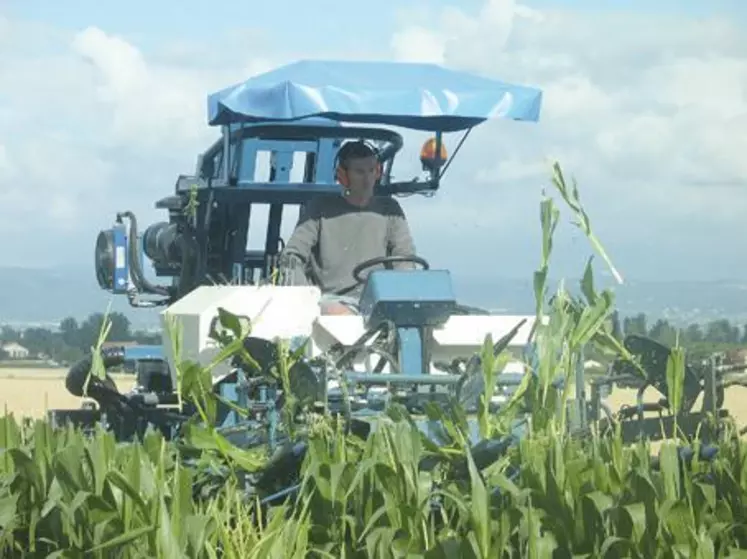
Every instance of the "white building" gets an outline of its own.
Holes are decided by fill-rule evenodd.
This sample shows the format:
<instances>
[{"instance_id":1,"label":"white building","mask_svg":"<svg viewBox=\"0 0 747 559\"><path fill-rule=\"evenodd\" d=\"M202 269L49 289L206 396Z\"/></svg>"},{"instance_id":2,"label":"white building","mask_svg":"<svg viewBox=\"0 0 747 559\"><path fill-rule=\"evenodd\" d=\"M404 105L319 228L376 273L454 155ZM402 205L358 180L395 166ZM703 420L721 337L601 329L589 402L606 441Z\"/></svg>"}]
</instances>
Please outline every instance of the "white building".
<instances>
[{"instance_id":1,"label":"white building","mask_svg":"<svg viewBox=\"0 0 747 559\"><path fill-rule=\"evenodd\" d=\"M12 359L27 359L29 356L29 350L21 345L15 342L11 342L2 345L2 350Z\"/></svg>"}]
</instances>

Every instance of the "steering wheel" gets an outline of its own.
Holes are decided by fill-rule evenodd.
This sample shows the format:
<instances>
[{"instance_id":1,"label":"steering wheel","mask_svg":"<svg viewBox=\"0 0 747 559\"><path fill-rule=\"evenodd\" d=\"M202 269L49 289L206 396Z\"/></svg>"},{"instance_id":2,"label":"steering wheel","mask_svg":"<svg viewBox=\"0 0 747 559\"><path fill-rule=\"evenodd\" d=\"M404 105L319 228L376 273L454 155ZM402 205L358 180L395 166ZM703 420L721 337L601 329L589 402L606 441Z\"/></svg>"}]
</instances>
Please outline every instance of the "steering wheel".
<instances>
[{"instance_id":1,"label":"steering wheel","mask_svg":"<svg viewBox=\"0 0 747 559\"><path fill-rule=\"evenodd\" d=\"M414 255L411 256L388 256L372 258L359 264L353 269L352 274L356 281L361 284L365 282L365 279L360 276L361 272L366 269L375 265L402 262L411 262L420 265L423 270L429 270L429 263L424 259Z\"/></svg>"}]
</instances>

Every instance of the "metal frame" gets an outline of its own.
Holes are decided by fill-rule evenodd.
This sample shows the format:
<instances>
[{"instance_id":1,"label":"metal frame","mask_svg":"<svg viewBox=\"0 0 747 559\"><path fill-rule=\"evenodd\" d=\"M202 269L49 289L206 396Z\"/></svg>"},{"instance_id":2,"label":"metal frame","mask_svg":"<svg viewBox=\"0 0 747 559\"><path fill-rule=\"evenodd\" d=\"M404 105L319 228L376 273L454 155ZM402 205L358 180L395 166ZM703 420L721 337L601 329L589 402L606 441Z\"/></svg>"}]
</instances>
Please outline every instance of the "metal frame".
<instances>
[{"instance_id":1,"label":"metal frame","mask_svg":"<svg viewBox=\"0 0 747 559\"><path fill-rule=\"evenodd\" d=\"M201 285L216 282L254 284L267 281L276 270L282 243L280 234L286 206L299 206L299 218L304 204L314 196L337 192L334 164L341 140L359 138L386 144L380 152L384 170L376 193L389 196L418 193L431 194L439 189L441 179L473 126L461 128L467 131L447 163L440 160L443 130L435 127L436 158L424 179L394 182L391 176L392 165L404 142L397 132L374 126L343 126L332 120L244 123L237 121L221 126L221 137L199 157L195 174L178 176L173 195L156 202L156 207L168 211L169 220L152 225L140 234L132 212L119 213L114 228L100 233L96 256L97 277L102 288L117 293L126 293L133 306L169 305ZM418 275L419 288L397 294L391 286L402 282L396 271L370 274L365 304L368 332L350 348L338 348L337 360L342 377L354 389L379 385L397 386L400 392L382 400L356 403L326 390L330 368L309 369L324 386L324 398L328 413L344 413L353 426L367 433L370 422L393 397L414 410L421 410L425 402L457 393L466 385L479 388L482 371L473 361L471 371L430 376L429 333L457 306L439 270ZM168 438L175 436L190 410L180 415L172 412L174 393L158 394L145 387L142 393L123 396L96 385L102 410L54 410L49 414L54 425L69 420L85 426L102 420L124 440L142 433L148 424L158 426ZM232 375L213 386L216 393L261 417L243 422L229 407L221 406L217 424L226 437L242 445L269 444L272 451L278 443L279 412L275 404L279 388L267 379L253 378L238 366ZM362 348L365 341L375 335L383 323L396 332L396 347L377 347L397 371L392 374L360 374L345 370L344 353ZM587 400L582 359L575 373L576 395L570 428L585 433L593 422L604 428L611 425L611 417L603 418L602 389L619 378L592 382L591 400ZM706 407L703 413L685 413L676 420L691 435L709 411L722 416L719 400L724 371L714 366L705 380ZM674 419L643 418L644 407L639 400L636 417L624 413L623 434L626 439L660 435L661 422L673 424ZM257 203L270 205L263 250L246 250L252 211ZM143 275L143 254L152 260L158 277L172 277L172 285L151 285ZM295 153L306 153L302 183L289 181ZM256 157L262 150L272 153L268 177L257 178ZM496 385L516 388L521 378L499 378ZM423 310L421 293L431 289L430 306ZM488 457L505 451L505 443L489 447ZM497 354L505 348L504 340L499 340L493 349ZM160 300L141 300L141 295L158 295ZM476 123L484 119L470 117Z\"/></svg>"}]
</instances>

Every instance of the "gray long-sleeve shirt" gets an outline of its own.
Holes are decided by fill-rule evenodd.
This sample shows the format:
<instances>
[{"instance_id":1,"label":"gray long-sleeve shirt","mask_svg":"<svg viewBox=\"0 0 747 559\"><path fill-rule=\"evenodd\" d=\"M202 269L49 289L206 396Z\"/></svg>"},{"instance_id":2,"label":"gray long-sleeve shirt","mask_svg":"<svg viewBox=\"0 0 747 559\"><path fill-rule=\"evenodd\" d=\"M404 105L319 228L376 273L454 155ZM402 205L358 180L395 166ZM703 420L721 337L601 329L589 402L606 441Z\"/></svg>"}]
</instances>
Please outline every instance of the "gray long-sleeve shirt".
<instances>
[{"instance_id":1,"label":"gray long-sleeve shirt","mask_svg":"<svg viewBox=\"0 0 747 559\"><path fill-rule=\"evenodd\" d=\"M325 195L313 199L308 203L303 216L283 250L279 263L281 268L292 271L292 284L317 284L323 293L331 293L350 288L344 295L354 297L360 297L363 286L357 284L351 272L357 265L369 259L386 256L415 256L415 248L403 210L395 199L388 197L374 197L366 208L360 208L349 203L340 195ZM381 266L373 266L361 272L363 277L372 270ZM409 263L397 263L393 267L411 267Z\"/></svg>"}]
</instances>

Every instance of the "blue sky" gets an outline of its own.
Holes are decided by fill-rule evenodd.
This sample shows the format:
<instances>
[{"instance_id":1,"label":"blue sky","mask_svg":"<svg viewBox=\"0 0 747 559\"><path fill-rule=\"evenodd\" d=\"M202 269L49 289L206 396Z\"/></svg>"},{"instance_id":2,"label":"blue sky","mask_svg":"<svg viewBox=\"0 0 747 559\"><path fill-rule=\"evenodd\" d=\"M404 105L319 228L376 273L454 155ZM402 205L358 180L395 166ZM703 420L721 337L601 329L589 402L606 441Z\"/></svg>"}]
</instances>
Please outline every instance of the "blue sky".
<instances>
[{"instance_id":1,"label":"blue sky","mask_svg":"<svg viewBox=\"0 0 747 559\"><path fill-rule=\"evenodd\" d=\"M340 37L380 37L381 32L390 31L397 19L397 13L404 3L397 0L379 0L375 2L344 2L340 0L269 2L258 3L235 0L223 0L219 8L208 2L169 0L158 1L134 0L124 3L103 2L99 0L70 0L63 2L51 0L7 0L7 10L12 16L37 20L72 29L95 25L120 33L134 36L143 35L178 38L197 33L214 33L233 28L237 29L254 28L266 29L282 26L281 41L300 42L324 39L334 43ZM744 19L747 15L747 3L736 0L537 0L529 4L536 9L553 8L595 11L629 11L641 13L687 14L696 16L723 15ZM453 3L443 0L432 0L428 2L412 2L407 5L435 10ZM477 0L459 0L458 7L467 13L477 11L483 3ZM375 11L376 26L368 25L360 15ZM345 20L352 22L346 27Z\"/></svg>"},{"instance_id":2,"label":"blue sky","mask_svg":"<svg viewBox=\"0 0 747 559\"><path fill-rule=\"evenodd\" d=\"M413 59L429 48L437 62L543 88L546 105L539 125L526 126L501 123L487 125L467 143L438 199L403 201L421 252L459 274L484 277L503 275L529 277L539 258L537 207L542 189L548 186L545 159L555 156L578 181L593 224L626 277L651 279L744 277L747 261L735 257L737 240L747 235L747 170L742 153L746 144L747 4L736 0L578 1L441 0L408 4L387 0L356 3L327 0L275 2L224 1L220 3L132 0L124 4L89 0L0 0L0 82L13 85L0 91L0 203L0 233L20 240L0 250L4 263L89 266L95 236L123 206L137 210L143 224L162 218L151 206L156 199L169 194L177 174L191 172L196 156L215 136L205 125L205 95L259 70L301 57ZM565 216L558 244L558 269L564 274L577 274L590 249ZM45 238L31 236L30 230L45 231ZM474 264L487 256L494 264Z\"/></svg>"}]
</instances>

